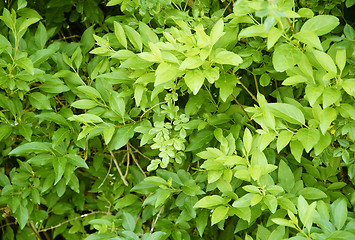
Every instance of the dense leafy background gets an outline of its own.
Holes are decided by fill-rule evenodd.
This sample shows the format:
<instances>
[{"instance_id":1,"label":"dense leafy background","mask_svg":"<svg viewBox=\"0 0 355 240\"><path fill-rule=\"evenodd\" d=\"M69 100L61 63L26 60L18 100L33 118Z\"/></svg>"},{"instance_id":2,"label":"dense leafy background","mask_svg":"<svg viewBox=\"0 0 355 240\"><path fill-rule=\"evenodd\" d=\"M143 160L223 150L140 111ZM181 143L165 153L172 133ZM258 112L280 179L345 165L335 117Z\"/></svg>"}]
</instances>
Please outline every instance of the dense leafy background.
<instances>
[{"instance_id":1,"label":"dense leafy background","mask_svg":"<svg viewBox=\"0 0 355 240\"><path fill-rule=\"evenodd\" d=\"M0 179L1 239L140 239L144 240L175 239L257 239L261 240L284 239L355 239L355 156L355 59L354 0L303 1L281 0L230 0L112 0L108 1L92 0L9 0L0 3L2 11L0 18Z\"/></svg>"}]
</instances>

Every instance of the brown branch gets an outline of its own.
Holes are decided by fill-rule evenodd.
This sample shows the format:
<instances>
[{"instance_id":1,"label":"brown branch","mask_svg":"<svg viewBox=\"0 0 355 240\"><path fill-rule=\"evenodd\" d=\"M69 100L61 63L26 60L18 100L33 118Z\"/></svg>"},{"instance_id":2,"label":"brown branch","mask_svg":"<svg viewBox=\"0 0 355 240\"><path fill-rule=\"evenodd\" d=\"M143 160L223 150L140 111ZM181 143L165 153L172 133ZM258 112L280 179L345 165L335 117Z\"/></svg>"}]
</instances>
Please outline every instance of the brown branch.
<instances>
[{"instance_id":1,"label":"brown branch","mask_svg":"<svg viewBox=\"0 0 355 240\"><path fill-rule=\"evenodd\" d=\"M98 189L100 189L106 180L111 170L112 166L112 158L110 158L110 161L109 170L108 170L106 175L104 179L100 185L99 185Z\"/></svg>"},{"instance_id":2,"label":"brown branch","mask_svg":"<svg viewBox=\"0 0 355 240\"><path fill-rule=\"evenodd\" d=\"M232 93L231 96L238 105L242 110L247 117L249 122L250 122L253 127L255 127L251 119L248 114L245 110L244 108L234 96Z\"/></svg>"},{"instance_id":3,"label":"brown branch","mask_svg":"<svg viewBox=\"0 0 355 240\"><path fill-rule=\"evenodd\" d=\"M129 147L129 153L132 157L133 160L139 169L143 174L146 178L147 176L139 164L136 158L132 152L131 149L130 149L132 147L133 149L144 157L148 159L150 159L150 158L146 156L133 146L132 146L129 142L127 146L129 146L130 148Z\"/></svg>"},{"instance_id":4,"label":"brown branch","mask_svg":"<svg viewBox=\"0 0 355 240\"><path fill-rule=\"evenodd\" d=\"M164 208L164 205L163 205L160 210L156 217L153 221L152 224L150 231L151 234L154 230L154 226L159 218Z\"/></svg>"},{"instance_id":5,"label":"brown branch","mask_svg":"<svg viewBox=\"0 0 355 240\"><path fill-rule=\"evenodd\" d=\"M125 177L122 172L117 161L117 160L112 151L109 151L112 158L115 164L121 178L124 184L127 186L129 185L126 179L125 178Z\"/></svg>"},{"instance_id":6,"label":"brown branch","mask_svg":"<svg viewBox=\"0 0 355 240\"><path fill-rule=\"evenodd\" d=\"M124 176L125 177L127 177L129 169L130 162L130 158L129 145L128 144L126 145L127 149L127 154L126 152L127 158L127 163L126 170Z\"/></svg>"},{"instance_id":7,"label":"brown branch","mask_svg":"<svg viewBox=\"0 0 355 240\"><path fill-rule=\"evenodd\" d=\"M104 214L108 214L107 212L101 211L98 211L94 212L83 214L74 218L70 219L67 220L63 222L56 225L52 226L51 227L39 230L38 232L44 232L54 229L63 225L67 223L78 219L83 218L90 215L96 214L100 214L100 213Z\"/></svg>"},{"instance_id":8,"label":"brown branch","mask_svg":"<svg viewBox=\"0 0 355 240\"><path fill-rule=\"evenodd\" d=\"M286 18L286 19L290 27L293 34L297 34L296 33L294 28L287 17Z\"/></svg>"},{"instance_id":9,"label":"brown branch","mask_svg":"<svg viewBox=\"0 0 355 240\"><path fill-rule=\"evenodd\" d=\"M42 240L41 236L40 235L33 222L34 221L29 221L27 224L33 232L32 234L34 234L38 240Z\"/></svg>"},{"instance_id":10,"label":"brown branch","mask_svg":"<svg viewBox=\"0 0 355 240\"><path fill-rule=\"evenodd\" d=\"M144 112L140 118L141 120L143 117L143 116L154 108L162 104L168 103L168 101L163 101L165 102L161 102L156 104Z\"/></svg>"},{"instance_id":11,"label":"brown branch","mask_svg":"<svg viewBox=\"0 0 355 240\"><path fill-rule=\"evenodd\" d=\"M249 90L242 82L238 77L239 84L240 83L242 86L252 98L252 99L258 103L258 100L256 98Z\"/></svg>"}]
</instances>

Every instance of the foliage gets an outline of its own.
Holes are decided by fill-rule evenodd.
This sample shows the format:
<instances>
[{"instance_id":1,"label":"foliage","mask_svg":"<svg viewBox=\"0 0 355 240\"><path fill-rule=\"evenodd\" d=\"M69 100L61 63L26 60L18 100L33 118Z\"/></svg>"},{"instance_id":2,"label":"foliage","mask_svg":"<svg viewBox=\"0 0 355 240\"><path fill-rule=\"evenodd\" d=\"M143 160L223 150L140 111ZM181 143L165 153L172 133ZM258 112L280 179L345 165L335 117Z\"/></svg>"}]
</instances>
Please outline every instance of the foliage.
<instances>
[{"instance_id":1,"label":"foliage","mask_svg":"<svg viewBox=\"0 0 355 240\"><path fill-rule=\"evenodd\" d=\"M260 0L217 1L205 0L115 0L105 1L91 0L36 1L16 0L4 2L0 23L0 193L2 239L210 239L315 239L355 239L355 143L355 25L342 13L355 5L351 0L324 1Z\"/></svg>"}]
</instances>

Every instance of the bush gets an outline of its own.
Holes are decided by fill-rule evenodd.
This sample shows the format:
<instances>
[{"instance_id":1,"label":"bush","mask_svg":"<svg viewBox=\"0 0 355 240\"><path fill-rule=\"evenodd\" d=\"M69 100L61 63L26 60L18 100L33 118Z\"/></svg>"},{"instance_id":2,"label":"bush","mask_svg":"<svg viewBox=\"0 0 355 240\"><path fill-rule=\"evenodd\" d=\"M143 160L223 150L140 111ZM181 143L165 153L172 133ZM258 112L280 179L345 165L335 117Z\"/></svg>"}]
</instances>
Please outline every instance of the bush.
<instances>
[{"instance_id":1,"label":"bush","mask_svg":"<svg viewBox=\"0 0 355 240\"><path fill-rule=\"evenodd\" d=\"M2 239L155 239L263 239L355 239L355 143L355 29L349 12L353 10L355 2L351 0L318 1L176 0L68 0L34 1L19 0L0 3L3 10L0 23L0 187L1 225Z\"/></svg>"}]
</instances>

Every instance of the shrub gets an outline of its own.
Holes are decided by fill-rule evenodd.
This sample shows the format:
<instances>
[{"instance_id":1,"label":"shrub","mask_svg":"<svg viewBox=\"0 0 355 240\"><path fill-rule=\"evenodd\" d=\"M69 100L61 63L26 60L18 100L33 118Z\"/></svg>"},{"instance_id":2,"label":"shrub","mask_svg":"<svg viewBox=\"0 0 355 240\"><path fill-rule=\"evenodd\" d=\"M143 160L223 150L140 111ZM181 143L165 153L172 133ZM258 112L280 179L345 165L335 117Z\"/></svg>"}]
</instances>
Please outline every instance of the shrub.
<instances>
[{"instance_id":1,"label":"shrub","mask_svg":"<svg viewBox=\"0 0 355 240\"><path fill-rule=\"evenodd\" d=\"M1 223L2 239L214 239L320 239L355 239L355 233L355 167L354 163L355 117L355 35L354 24L345 12L354 7L354 1L276 1L144 0L93 0L33 1L19 0L2 3L3 10L0 23L0 149Z\"/></svg>"}]
</instances>

